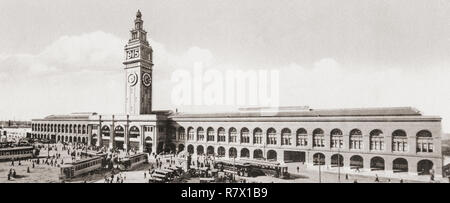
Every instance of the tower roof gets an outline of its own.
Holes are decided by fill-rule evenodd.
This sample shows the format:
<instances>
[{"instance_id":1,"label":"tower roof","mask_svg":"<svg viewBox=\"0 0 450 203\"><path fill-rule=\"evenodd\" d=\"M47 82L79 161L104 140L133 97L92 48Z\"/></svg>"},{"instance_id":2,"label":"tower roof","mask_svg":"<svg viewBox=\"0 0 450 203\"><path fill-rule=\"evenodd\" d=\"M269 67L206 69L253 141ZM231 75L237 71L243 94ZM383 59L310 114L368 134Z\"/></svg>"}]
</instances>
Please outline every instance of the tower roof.
<instances>
[{"instance_id":1,"label":"tower roof","mask_svg":"<svg viewBox=\"0 0 450 203\"><path fill-rule=\"evenodd\" d=\"M141 12L139 11L141 10L138 10L136 16L137 18L141 18L142 16Z\"/></svg>"}]
</instances>

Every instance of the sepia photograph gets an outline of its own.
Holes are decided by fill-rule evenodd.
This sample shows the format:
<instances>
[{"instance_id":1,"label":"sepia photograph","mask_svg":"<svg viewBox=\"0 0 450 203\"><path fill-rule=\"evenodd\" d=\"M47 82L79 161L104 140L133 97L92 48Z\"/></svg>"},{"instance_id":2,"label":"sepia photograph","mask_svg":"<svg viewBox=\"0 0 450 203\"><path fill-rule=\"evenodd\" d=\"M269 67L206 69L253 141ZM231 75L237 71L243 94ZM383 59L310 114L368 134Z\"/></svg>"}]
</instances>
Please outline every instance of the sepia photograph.
<instances>
[{"instance_id":1,"label":"sepia photograph","mask_svg":"<svg viewBox=\"0 0 450 203\"><path fill-rule=\"evenodd\" d=\"M173 193L182 198L199 198L234 197L242 186L249 190L239 193L255 198L264 198L272 191L257 184L281 183L450 183L450 1L444 0L190 0L183 1L170 0L0 0L0 141L0 183L174 183L183 187ZM200 190L197 184L240 183L238 187L215 190Z\"/></svg>"}]
</instances>

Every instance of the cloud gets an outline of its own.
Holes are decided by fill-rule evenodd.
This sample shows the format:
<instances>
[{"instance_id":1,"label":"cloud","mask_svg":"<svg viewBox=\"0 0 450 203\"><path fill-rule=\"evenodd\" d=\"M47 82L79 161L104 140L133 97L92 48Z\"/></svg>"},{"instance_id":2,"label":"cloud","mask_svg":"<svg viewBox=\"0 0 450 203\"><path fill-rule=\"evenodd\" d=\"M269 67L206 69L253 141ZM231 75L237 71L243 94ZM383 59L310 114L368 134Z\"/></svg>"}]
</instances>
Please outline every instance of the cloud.
<instances>
[{"instance_id":1,"label":"cloud","mask_svg":"<svg viewBox=\"0 0 450 203\"><path fill-rule=\"evenodd\" d=\"M9 95L0 99L0 106L5 107L0 109L0 119L16 117L26 119L42 117L46 115L68 113L79 111L95 111L101 113L122 113L124 101L124 74L122 62L124 55L123 48L126 40L105 32L99 31L73 36L62 36L36 54L23 53L17 54L0 54L0 95ZM443 126L445 131L450 131L450 123L446 120L450 119L450 95L448 91L450 87L450 74L448 66L436 66L411 70L395 67L382 68L364 67L347 67L332 57L325 57L309 65L293 63L287 66L271 67L263 67L273 70L280 70L280 85L279 100L281 105L308 105L314 108L338 108L400 106L414 106L426 114L443 116ZM154 41L149 42L154 50L154 78L153 89L154 109L173 109L178 108L182 111L196 110L207 111L230 110L231 106L176 106L169 102L172 88L176 85L170 81L171 74L177 70L182 69L193 72L194 63L201 62L206 69L214 69L224 73L228 70L259 70L257 66L249 67L228 63L220 63L210 50L195 46L178 53L168 50L164 44Z\"/></svg>"}]
</instances>

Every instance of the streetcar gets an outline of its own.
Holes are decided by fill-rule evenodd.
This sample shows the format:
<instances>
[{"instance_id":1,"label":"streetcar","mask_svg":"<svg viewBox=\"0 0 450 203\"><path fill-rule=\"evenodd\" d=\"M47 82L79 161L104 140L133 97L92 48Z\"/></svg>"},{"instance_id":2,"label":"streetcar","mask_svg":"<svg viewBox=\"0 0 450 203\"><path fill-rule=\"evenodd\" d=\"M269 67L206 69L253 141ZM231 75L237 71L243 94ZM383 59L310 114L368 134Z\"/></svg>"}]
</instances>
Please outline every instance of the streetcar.
<instances>
[{"instance_id":1,"label":"streetcar","mask_svg":"<svg viewBox=\"0 0 450 203\"><path fill-rule=\"evenodd\" d=\"M122 158L119 162L119 166L120 170L130 170L140 165L141 164L148 163L148 155L145 153L138 153L140 154L131 155L125 158Z\"/></svg>"},{"instance_id":2,"label":"streetcar","mask_svg":"<svg viewBox=\"0 0 450 203\"><path fill-rule=\"evenodd\" d=\"M229 160L220 160L215 162L217 168L221 169L220 170L229 174L233 174L241 176L250 177L254 177L258 176L265 175L273 176L277 178L285 178L289 177L289 173L287 171L287 166L280 165L279 163L275 163L266 161L264 161L242 159L240 160L231 161Z\"/></svg>"},{"instance_id":3,"label":"streetcar","mask_svg":"<svg viewBox=\"0 0 450 203\"><path fill-rule=\"evenodd\" d=\"M80 175L95 171L101 169L103 163L104 157L100 156L97 156L83 160L77 161L73 163L66 164L61 166L60 171L60 177L58 177L62 180L71 179Z\"/></svg>"},{"instance_id":4,"label":"streetcar","mask_svg":"<svg viewBox=\"0 0 450 203\"><path fill-rule=\"evenodd\" d=\"M37 153L35 148L32 146L22 146L18 147L12 147L0 148L0 161L18 160L25 159L34 158Z\"/></svg>"}]
</instances>

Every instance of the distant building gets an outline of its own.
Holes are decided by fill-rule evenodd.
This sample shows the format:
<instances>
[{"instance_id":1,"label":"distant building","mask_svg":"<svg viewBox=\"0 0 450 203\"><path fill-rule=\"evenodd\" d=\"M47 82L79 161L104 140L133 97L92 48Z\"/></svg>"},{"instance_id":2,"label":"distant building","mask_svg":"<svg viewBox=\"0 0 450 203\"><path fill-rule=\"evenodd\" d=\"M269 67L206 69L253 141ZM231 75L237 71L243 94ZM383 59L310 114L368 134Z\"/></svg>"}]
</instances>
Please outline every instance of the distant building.
<instances>
[{"instance_id":1,"label":"distant building","mask_svg":"<svg viewBox=\"0 0 450 203\"><path fill-rule=\"evenodd\" d=\"M434 169L437 177L442 175L441 132L441 118L437 116L424 116L418 110L409 107L393 108L331 109L312 109L308 107L280 107L276 113L266 108L253 108L241 109L237 112L202 114L186 114L168 111L152 111L152 75L153 63L152 58L153 50L147 41L140 12L136 15L135 26L131 33L131 38L125 48L125 72L126 82L125 109L126 115L99 115L95 113L76 113L68 115L57 115L32 120L32 137L51 139L64 142L75 142L111 148L134 149L143 152L186 152L194 155L213 155L226 158L253 159L282 163L293 162L304 163L309 166L317 165L338 166L348 169L358 169L367 171L406 172L412 174L427 174Z\"/></svg>"},{"instance_id":2,"label":"distant building","mask_svg":"<svg viewBox=\"0 0 450 203\"><path fill-rule=\"evenodd\" d=\"M31 133L32 131L31 127L5 127L0 129L0 133L1 137L0 138L0 142L5 142L18 141L23 138L30 137L31 137Z\"/></svg>"}]
</instances>

